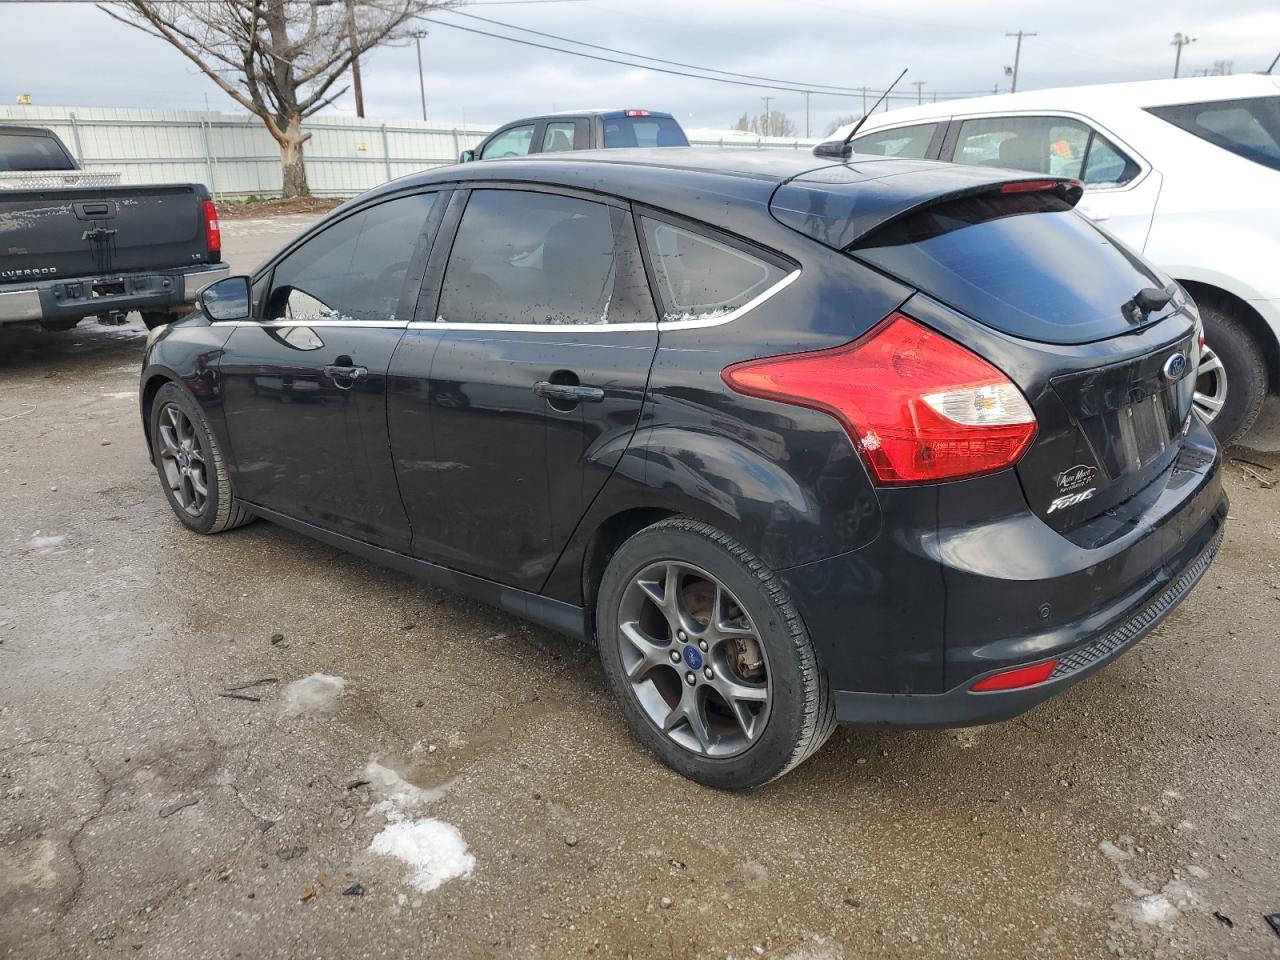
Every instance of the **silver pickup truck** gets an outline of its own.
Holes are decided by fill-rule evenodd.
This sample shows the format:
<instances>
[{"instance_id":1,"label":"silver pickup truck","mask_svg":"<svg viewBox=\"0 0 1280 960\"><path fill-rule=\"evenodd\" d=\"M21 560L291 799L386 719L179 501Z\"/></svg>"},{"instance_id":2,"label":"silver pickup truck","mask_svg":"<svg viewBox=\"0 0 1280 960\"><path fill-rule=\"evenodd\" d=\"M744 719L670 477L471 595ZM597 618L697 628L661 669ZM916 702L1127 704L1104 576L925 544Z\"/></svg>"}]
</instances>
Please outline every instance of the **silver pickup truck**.
<instances>
[{"instance_id":1,"label":"silver pickup truck","mask_svg":"<svg viewBox=\"0 0 1280 960\"><path fill-rule=\"evenodd\" d=\"M59 138L47 129L0 125L0 323L37 322L48 330L67 330L89 315L104 323L123 323L128 312L138 310L149 328L188 312L200 288L227 275L229 269L221 261L221 240L216 210L207 189L202 184L112 185L108 176L81 171Z\"/></svg>"}]
</instances>

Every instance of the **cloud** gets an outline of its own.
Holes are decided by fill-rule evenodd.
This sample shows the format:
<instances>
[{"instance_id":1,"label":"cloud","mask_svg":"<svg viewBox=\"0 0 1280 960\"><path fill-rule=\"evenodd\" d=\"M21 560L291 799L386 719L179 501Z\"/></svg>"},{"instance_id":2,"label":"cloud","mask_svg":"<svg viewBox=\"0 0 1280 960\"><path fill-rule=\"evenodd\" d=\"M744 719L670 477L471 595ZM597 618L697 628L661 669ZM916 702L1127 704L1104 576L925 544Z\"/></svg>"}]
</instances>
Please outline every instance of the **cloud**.
<instances>
[{"instance_id":1,"label":"cloud","mask_svg":"<svg viewBox=\"0 0 1280 960\"><path fill-rule=\"evenodd\" d=\"M1007 89L1002 67L1013 62L1013 42L1004 32L1021 28L1039 35L1024 42L1020 83L1023 89L1170 76L1173 32L1191 32L1199 41L1184 51L1184 73L1193 73L1217 60L1234 60L1236 72L1264 69L1280 48L1280 11L1272 0L1235 0L1206 7L1192 0L1137 0L1118 18L1113 0L1079 0L1066 15L1060 4L1029 0L1014 10L990 0L960 6L935 0L893 4L885 0L845 3L840 0L702 0L589 0L563 3L471 6L473 14L590 42L733 71L813 83L880 89L905 66L911 69L905 82L924 80L922 95L989 92L995 84ZM520 115L586 106L641 106L671 110L689 127L727 126L743 112L760 113L765 95L803 127L805 99L800 93L708 82L587 60L432 25L423 43L428 116L443 123L497 123ZM214 109L235 110L229 99L168 45L116 23L92 7L33 3L6 8L5 98L29 92L38 104L138 106L203 109L206 95ZM363 64L367 114L392 119L420 116L416 54L411 44L377 50ZM811 129L819 135L836 116L860 111L862 98L814 95L810 99ZM62 50L108 49L112 63L128 63L129 70L102 70L101 57L47 57L48 40L55 35ZM514 32L442 13L437 18L495 32ZM335 104L335 112L354 113L350 93ZM522 35L561 47L560 41ZM900 92L915 98L913 85Z\"/></svg>"}]
</instances>

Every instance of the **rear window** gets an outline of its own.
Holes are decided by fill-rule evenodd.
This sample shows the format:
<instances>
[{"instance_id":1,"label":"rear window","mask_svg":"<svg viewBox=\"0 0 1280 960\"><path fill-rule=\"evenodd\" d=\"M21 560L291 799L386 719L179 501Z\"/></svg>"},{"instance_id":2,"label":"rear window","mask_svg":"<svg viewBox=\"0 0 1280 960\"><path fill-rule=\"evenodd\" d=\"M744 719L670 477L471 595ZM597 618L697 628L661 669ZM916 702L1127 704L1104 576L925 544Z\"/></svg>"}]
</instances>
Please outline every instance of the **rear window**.
<instances>
[{"instance_id":1,"label":"rear window","mask_svg":"<svg viewBox=\"0 0 1280 960\"><path fill-rule=\"evenodd\" d=\"M674 119L659 117L623 117L604 120L604 148L660 147L671 146L688 147L689 143L682 129Z\"/></svg>"},{"instance_id":2,"label":"rear window","mask_svg":"<svg viewBox=\"0 0 1280 960\"><path fill-rule=\"evenodd\" d=\"M1164 285L1140 260L1075 212L1067 201L1048 193L975 196L938 204L885 226L857 243L848 252L995 329L1022 338L1056 344L1084 343L1133 331L1126 308L1140 290Z\"/></svg>"},{"instance_id":3,"label":"rear window","mask_svg":"<svg viewBox=\"0 0 1280 960\"><path fill-rule=\"evenodd\" d=\"M1245 158L1275 169L1280 169L1280 96L1254 98L1147 108L1150 113L1204 140Z\"/></svg>"},{"instance_id":4,"label":"rear window","mask_svg":"<svg viewBox=\"0 0 1280 960\"><path fill-rule=\"evenodd\" d=\"M75 170L74 164L56 140L51 137L0 132L0 170L25 172L55 170Z\"/></svg>"},{"instance_id":5,"label":"rear window","mask_svg":"<svg viewBox=\"0 0 1280 960\"><path fill-rule=\"evenodd\" d=\"M642 221L643 232L661 295L664 321L710 320L724 317L767 291L787 275L787 271L777 265L707 236L666 223L645 217Z\"/></svg>"}]
</instances>

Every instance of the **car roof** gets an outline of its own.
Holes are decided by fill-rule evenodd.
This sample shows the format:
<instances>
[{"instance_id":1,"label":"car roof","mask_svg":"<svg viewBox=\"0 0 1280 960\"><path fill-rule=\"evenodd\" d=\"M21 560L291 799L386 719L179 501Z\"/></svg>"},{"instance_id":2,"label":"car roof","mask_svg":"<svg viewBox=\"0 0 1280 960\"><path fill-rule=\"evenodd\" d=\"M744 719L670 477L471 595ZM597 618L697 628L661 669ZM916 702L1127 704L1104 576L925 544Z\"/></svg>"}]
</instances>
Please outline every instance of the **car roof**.
<instances>
[{"instance_id":1,"label":"car roof","mask_svg":"<svg viewBox=\"0 0 1280 960\"><path fill-rule=\"evenodd\" d=\"M859 133L960 115L1037 110L1064 110L1080 112L1095 110L1111 112L1118 108L1138 109L1156 106L1251 97L1280 95L1280 78L1257 74L1243 74L1231 76L1195 77L1065 87L940 102L871 114ZM849 132L849 125L833 133L827 140L840 140Z\"/></svg>"},{"instance_id":2,"label":"car roof","mask_svg":"<svg viewBox=\"0 0 1280 960\"><path fill-rule=\"evenodd\" d=\"M689 148L669 147L558 152L440 167L394 180L350 201L338 210L415 188L455 185L463 187L518 183L583 190L625 199L714 225L741 236L758 237L763 224L785 222L800 232L814 236L831 234L830 215L846 219L852 205L865 204L872 219L882 219L928 198L1035 175L930 161L858 155L844 161L814 157L808 150ZM787 186L787 214L780 222L768 213L771 203L782 196ZM870 221L859 212L858 230L865 232Z\"/></svg>"},{"instance_id":3,"label":"car roof","mask_svg":"<svg viewBox=\"0 0 1280 960\"><path fill-rule=\"evenodd\" d=\"M629 108L595 108L575 110L557 111L527 117L501 124L500 128L515 124L533 122L546 119L595 116L605 119L613 119L625 117L629 111L637 111L642 110L649 116L659 118L674 119L673 115L664 111L649 110L645 108L633 107Z\"/></svg>"},{"instance_id":4,"label":"car roof","mask_svg":"<svg viewBox=\"0 0 1280 960\"><path fill-rule=\"evenodd\" d=\"M0 132L15 134L51 137L55 137L54 132L50 129L42 127L18 125L0 121Z\"/></svg>"}]
</instances>

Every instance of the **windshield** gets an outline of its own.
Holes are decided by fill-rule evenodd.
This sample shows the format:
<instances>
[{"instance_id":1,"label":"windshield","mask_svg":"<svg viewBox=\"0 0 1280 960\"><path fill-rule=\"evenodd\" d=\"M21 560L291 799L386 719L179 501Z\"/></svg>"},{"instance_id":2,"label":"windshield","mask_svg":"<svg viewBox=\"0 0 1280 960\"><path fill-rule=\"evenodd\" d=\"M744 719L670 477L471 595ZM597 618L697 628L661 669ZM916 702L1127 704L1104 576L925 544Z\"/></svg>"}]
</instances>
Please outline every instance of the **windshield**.
<instances>
[{"instance_id":1,"label":"windshield","mask_svg":"<svg viewBox=\"0 0 1280 960\"><path fill-rule=\"evenodd\" d=\"M1149 112L1208 142L1248 159L1274 169L1280 169L1280 96L1264 97L1147 108Z\"/></svg>"},{"instance_id":2,"label":"windshield","mask_svg":"<svg viewBox=\"0 0 1280 960\"><path fill-rule=\"evenodd\" d=\"M887 225L853 246L850 253L997 330L1026 339L1055 344L1080 344L1130 332L1161 316L1134 314L1134 297L1143 289L1164 285L1142 261L1074 211L1066 200L1043 193L974 196L938 204Z\"/></svg>"},{"instance_id":3,"label":"windshield","mask_svg":"<svg viewBox=\"0 0 1280 960\"><path fill-rule=\"evenodd\" d=\"M0 171L26 172L56 170L74 170L75 166L57 141L53 137L0 132Z\"/></svg>"},{"instance_id":4,"label":"windshield","mask_svg":"<svg viewBox=\"0 0 1280 960\"><path fill-rule=\"evenodd\" d=\"M649 116L610 118L604 120L604 148L690 146L680 125L673 118Z\"/></svg>"}]
</instances>

